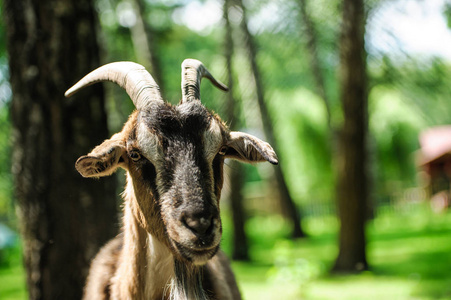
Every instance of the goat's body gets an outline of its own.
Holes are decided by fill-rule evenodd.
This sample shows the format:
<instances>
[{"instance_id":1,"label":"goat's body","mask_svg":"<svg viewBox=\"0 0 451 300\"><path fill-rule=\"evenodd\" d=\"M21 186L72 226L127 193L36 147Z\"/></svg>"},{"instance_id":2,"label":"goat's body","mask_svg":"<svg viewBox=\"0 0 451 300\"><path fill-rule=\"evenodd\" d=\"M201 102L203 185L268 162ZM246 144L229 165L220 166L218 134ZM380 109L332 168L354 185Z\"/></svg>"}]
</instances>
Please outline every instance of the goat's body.
<instances>
[{"instance_id":1,"label":"goat's body","mask_svg":"<svg viewBox=\"0 0 451 300\"><path fill-rule=\"evenodd\" d=\"M202 267L196 267L198 274L193 274L202 280L201 287L191 283L188 287L179 286L174 291L174 286L178 276L183 276L187 274L176 274L174 266L174 257L169 248L143 229L137 221L129 204L135 202L127 198L124 209L124 227L123 232L109 242L101 249L92 263L85 290L84 299L88 300L95 299L131 299L135 300L154 299L185 299L184 294L188 295L188 299L194 299L197 291L205 291L207 299L228 300L241 299L240 293L228 260L224 254L220 251Z\"/></svg>"},{"instance_id":2,"label":"goat's body","mask_svg":"<svg viewBox=\"0 0 451 300\"><path fill-rule=\"evenodd\" d=\"M158 278L151 279L143 284L157 287L153 291L145 286L140 288L138 282L129 282L129 280L139 279L139 276L131 276L128 278L117 278L118 265L120 261L123 248L123 235L121 234L105 245L102 249L92 263L89 276L85 290L84 299L97 299L101 300L114 299L169 299L170 295L170 284L174 275L172 263L168 264L162 264L161 269L162 273L156 273ZM219 300L226 299L241 299L238 288L228 261L223 253L220 250L203 268L203 288L207 293L210 299L215 299ZM129 294L130 298L117 297L118 287L128 285L123 291ZM165 273L172 273L172 277L167 277ZM145 269L147 266L141 266Z\"/></svg>"}]
</instances>

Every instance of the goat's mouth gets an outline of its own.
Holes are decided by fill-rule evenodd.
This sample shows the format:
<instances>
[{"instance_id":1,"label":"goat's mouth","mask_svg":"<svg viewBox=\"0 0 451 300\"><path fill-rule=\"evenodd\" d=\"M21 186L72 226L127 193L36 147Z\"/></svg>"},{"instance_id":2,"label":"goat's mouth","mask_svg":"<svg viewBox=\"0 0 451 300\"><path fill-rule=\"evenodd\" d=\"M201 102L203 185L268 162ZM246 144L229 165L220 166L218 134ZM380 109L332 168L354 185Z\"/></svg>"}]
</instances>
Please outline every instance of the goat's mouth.
<instances>
[{"instance_id":1,"label":"goat's mouth","mask_svg":"<svg viewBox=\"0 0 451 300\"><path fill-rule=\"evenodd\" d=\"M185 213L184 215L174 217L170 215L166 222L167 237L172 249L173 253L180 258L180 259L195 265L203 265L216 254L219 248L222 232L221 218L217 217L202 216L198 218L188 218Z\"/></svg>"},{"instance_id":2,"label":"goat's mouth","mask_svg":"<svg viewBox=\"0 0 451 300\"><path fill-rule=\"evenodd\" d=\"M219 249L219 243L213 246L209 247L188 247L177 242L173 241L175 248L182 258L196 265L203 265L215 255Z\"/></svg>"},{"instance_id":3,"label":"goat's mouth","mask_svg":"<svg viewBox=\"0 0 451 300\"><path fill-rule=\"evenodd\" d=\"M221 236L221 229L216 229L210 234L201 236L195 235L186 231L179 232L177 238L170 238L172 244L174 249L179 255L183 259L196 265L203 265L216 254L219 248Z\"/></svg>"}]
</instances>

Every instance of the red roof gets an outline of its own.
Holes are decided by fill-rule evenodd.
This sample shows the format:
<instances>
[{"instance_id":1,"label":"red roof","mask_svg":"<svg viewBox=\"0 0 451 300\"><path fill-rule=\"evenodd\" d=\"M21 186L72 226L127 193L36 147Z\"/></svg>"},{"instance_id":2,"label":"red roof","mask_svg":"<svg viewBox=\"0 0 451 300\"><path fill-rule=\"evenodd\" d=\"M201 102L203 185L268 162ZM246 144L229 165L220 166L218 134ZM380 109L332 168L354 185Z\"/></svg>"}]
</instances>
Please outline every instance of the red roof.
<instances>
[{"instance_id":1,"label":"red roof","mask_svg":"<svg viewBox=\"0 0 451 300\"><path fill-rule=\"evenodd\" d=\"M420 147L421 147L420 152L419 164L424 165L432 162L444 156L444 155L451 154L451 125L446 125L444 126L439 126L427 129L420 133L419 137Z\"/></svg>"}]
</instances>

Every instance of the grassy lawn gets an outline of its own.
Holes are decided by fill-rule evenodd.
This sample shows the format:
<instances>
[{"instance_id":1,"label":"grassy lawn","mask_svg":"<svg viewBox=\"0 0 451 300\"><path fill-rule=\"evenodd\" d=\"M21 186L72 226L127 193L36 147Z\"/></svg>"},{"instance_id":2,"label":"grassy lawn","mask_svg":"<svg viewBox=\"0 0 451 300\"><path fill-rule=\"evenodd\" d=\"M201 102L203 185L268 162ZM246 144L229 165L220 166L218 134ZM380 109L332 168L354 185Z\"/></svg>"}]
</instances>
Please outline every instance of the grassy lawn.
<instances>
[{"instance_id":1,"label":"grassy lawn","mask_svg":"<svg viewBox=\"0 0 451 300\"><path fill-rule=\"evenodd\" d=\"M372 269L359 275L331 276L328 272L337 253L336 240L336 232L337 224L334 218L326 218L306 220L304 225L311 235L309 239L294 241L281 238L288 232L282 220L276 217L266 218L254 218L248 223L247 228L252 244L251 251L252 263L234 262L233 266L245 300L282 299L310 299L314 300L331 299L337 300L370 299L396 300L451 299L451 212L444 214L433 214L423 206L415 210L380 215L368 224L368 259ZM16 257L6 266L0 267L0 299L26 299L23 270L20 266L20 257ZM224 249L230 248L227 232L225 232Z\"/></svg>"},{"instance_id":2,"label":"grassy lawn","mask_svg":"<svg viewBox=\"0 0 451 300\"><path fill-rule=\"evenodd\" d=\"M0 299L11 300L27 299L27 296L25 286L25 275L22 267L18 263L15 267L5 268L4 267L0 268Z\"/></svg>"},{"instance_id":3,"label":"grassy lawn","mask_svg":"<svg viewBox=\"0 0 451 300\"><path fill-rule=\"evenodd\" d=\"M25 276L24 270L21 263L21 259L20 248L10 249L6 252L0 253L2 254L2 258L0 266L0 299L9 300L24 300L28 298L26 291Z\"/></svg>"},{"instance_id":4,"label":"grassy lawn","mask_svg":"<svg viewBox=\"0 0 451 300\"><path fill-rule=\"evenodd\" d=\"M323 220L317 225L318 220L307 220L305 224L311 234L309 239L292 242L287 240L266 240L266 245L252 250L252 256L256 260L252 263L235 262L233 265L245 299L310 299L314 300L327 299L335 300L370 299L402 300L413 299L451 299L451 213L437 215L429 212L427 207L422 206L416 210L379 216L368 225L368 259L372 270L356 275L330 276L328 272L337 253L334 220ZM257 234L264 237L264 231L269 232L267 227Z\"/></svg>"}]
</instances>

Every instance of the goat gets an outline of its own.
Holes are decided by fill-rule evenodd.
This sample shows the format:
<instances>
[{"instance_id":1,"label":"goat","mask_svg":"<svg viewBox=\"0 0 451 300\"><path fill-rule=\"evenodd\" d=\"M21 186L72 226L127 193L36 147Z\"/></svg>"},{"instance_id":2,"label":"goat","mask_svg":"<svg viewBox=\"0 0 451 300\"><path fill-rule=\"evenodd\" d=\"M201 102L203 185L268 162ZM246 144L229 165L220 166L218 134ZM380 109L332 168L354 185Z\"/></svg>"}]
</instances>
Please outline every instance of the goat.
<instances>
[{"instance_id":1,"label":"goat","mask_svg":"<svg viewBox=\"0 0 451 300\"><path fill-rule=\"evenodd\" d=\"M249 163L268 161L273 164L278 164L277 156L269 144L249 134L230 131L219 116L209 111L200 103L200 84L203 77L207 78L218 88L227 91L227 87L215 79L200 61L187 58L182 64L182 99L178 105L172 105L164 101L153 78L141 65L130 62L116 62L105 65L89 73L65 93L66 97L91 84L102 81L111 81L124 88L136 107L121 131L94 148L89 154L78 159L74 166L83 177L99 177L111 175L119 166L127 172L126 188L123 194L124 204L123 228L121 233L102 248L92 262L84 292L85 299L242 299L228 260L219 249L222 232L219 203L223 181L223 167L225 158L237 159Z\"/></svg>"}]
</instances>

